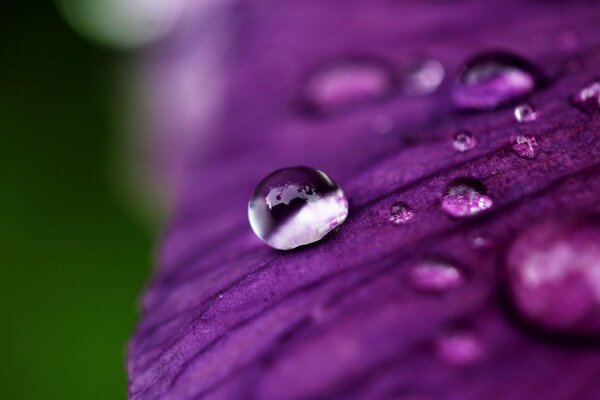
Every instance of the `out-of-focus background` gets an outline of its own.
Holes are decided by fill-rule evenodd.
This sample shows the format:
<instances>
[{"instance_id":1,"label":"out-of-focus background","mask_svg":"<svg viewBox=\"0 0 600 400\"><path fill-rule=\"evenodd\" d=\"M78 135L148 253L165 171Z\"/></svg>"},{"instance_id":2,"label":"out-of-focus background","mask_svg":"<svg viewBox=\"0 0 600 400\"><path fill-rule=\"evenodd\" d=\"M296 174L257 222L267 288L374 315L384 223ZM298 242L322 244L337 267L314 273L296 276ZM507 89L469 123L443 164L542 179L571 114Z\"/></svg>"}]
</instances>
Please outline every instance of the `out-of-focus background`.
<instances>
[{"instance_id":1,"label":"out-of-focus background","mask_svg":"<svg viewBox=\"0 0 600 400\"><path fill-rule=\"evenodd\" d=\"M131 51L90 39L75 31L59 4L47 0L2 1L0 5L0 298L0 341L2 345L0 380L0 397L4 399L124 399L126 381L124 363L125 343L134 326L137 315L137 297L152 267L151 247L156 224L138 215L123 192L123 172L118 160L125 97L116 84L124 79L123 71L132 56ZM107 3L100 0L91 0L91 4Z\"/></svg>"}]
</instances>

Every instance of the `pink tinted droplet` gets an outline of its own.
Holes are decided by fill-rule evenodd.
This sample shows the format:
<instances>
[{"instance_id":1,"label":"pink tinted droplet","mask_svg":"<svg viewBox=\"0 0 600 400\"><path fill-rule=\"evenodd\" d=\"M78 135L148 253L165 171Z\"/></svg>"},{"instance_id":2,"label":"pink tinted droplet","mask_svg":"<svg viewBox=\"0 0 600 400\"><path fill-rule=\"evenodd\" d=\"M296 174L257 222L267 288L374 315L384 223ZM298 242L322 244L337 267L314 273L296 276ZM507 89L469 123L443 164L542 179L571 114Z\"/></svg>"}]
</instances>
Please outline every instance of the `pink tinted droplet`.
<instances>
[{"instance_id":1,"label":"pink tinted droplet","mask_svg":"<svg viewBox=\"0 0 600 400\"><path fill-rule=\"evenodd\" d=\"M447 332L436 340L435 347L438 358L445 363L454 366L465 366L473 363L479 360L482 356L484 352L484 348L480 339L474 332L468 331L455 331L451 332Z\"/></svg>"},{"instance_id":2,"label":"pink tinted droplet","mask_svg":"<svg viewBox=\"0 0 600 400\"><path fill-rule=\"evenodd\" d=\"M414 62L405 72L403 79L403 88L405 93L414 96L423 96L434 92L441 84L444 78L445 70L441 63L432 59L425 59Z\"/></svg>"},{"instance_id":3,"label":"pink tinted droplet","mask_svg":"<svg viewBox=\"0 0 600 400\"><path fill-rule=\"evenodd\" d=\"M411 208L405 203L401 202L398 202L393 204L390 208L389 216L388 218L391 223L395 225L401 225L406 223L413 218L414 214Z\"/></svg>"},{"instance_id":4,"label":"pink tinted droplet","mask_svg":"<svg viewBox=\"0 0 600 400\"><path fill-rule=\"evenodd\" d=\"M592 82L582 88L576 93L571 97L571 103L576 107L587 114L591 114L600 110L600 79Z\"/></svg>"},{"instance_id":5,"label":"pink tinted droplet","mask_svg":"<svg viewBox=\"0 0 600 400\"><path fill-rule=\"evenodd\" d=\"M531 104L525 103L526 104L521 104L515 107L514 111L514 115L517 122L521 123L534 122L537 118L537 113L534 108Z\"/></svg>"},{"instance_id":6,"label":"pink tinted droplet","mask_svg":"<svg viewBox=\"0 0 600 400\"><path fill-rule=\"evenodd\" d=\"M460 287L465 283L465 276L461 269L452 263L440 260L423 261L411 267L409 271L409 278L411 286L417 290L431 292L442 292Z\"/></svg>"},{"instance_id":7,"label":"pink tinted droplet","mask_svg":"<svg viewBox=\"0 0 600 400\"><path fill-rule=\"evenodd\" d=\"M441 202L441 206L444 211L451 216L456 217L468 217L476 215L492 207L493 201L491 197L487 194L487 190L483 183L478 180L470 178L460 178L451 182L446 188L443 194Z\"/></svg>"},{"instance_id":8,"label":"pink tinted droplet","mask_svg":"<svg viewBox=\"0 0 600 400\"><path fill-rule=\"evenodd\" d=\"M522 317L538 325L551 331L573 334L600 334L600 218L595 215L571 219L550 221L538 224L520 233L512 244L508 252L506 262L508 288L515 307Z\"/></svg>"},{"instance_id":9,"label":"pink tinted droplet","mask_svg":"<svg viewBox=\"0 0 600 400\"><path fill-rule=\"evenodd\" d=\"M537 154L538 145L535 137L531 135L519 135L514 139L513 150L521 157L531 159L535 158Z\"/></svg>"},{"instance_id":10,"label":"pink tinted droplet","mask_svg":"<svg viewBox=\"0 0 600 400\"><path fill-rule=\"evenodd\" d=\"M453 147L460 152L464 152L472 149L478 144L471 132L467 131L460 131L454 135L453 140Z\"/></svg>"}]
</instances>

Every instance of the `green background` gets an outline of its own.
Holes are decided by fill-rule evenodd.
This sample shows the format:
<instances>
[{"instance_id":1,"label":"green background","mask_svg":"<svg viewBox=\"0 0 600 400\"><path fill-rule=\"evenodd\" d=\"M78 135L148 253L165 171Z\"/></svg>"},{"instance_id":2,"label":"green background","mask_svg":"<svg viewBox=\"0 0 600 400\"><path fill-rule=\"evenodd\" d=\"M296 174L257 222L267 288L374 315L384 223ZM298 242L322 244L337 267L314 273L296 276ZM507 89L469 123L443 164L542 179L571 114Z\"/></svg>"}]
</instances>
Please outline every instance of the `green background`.
<instances>
[{"instance_id":1,"label":"green background","mask_svg":"<svg viewBox=\"0 0 600 400\"><path fill-rule=\"evenodd\" d=\"M125 397L124 353L126 341L134 326L137 314L136 299L150 270L152 230L119 195L114 179L114 156L118 140L113 113L119 103L114 84L119 67L129 55L97 47L77 35L65 24L51 1L39 2L8 0L0 5L0 298L0 338L2 345L0 368L0 397L4 399L119 399Z\"/></svg>"}]
</instances>

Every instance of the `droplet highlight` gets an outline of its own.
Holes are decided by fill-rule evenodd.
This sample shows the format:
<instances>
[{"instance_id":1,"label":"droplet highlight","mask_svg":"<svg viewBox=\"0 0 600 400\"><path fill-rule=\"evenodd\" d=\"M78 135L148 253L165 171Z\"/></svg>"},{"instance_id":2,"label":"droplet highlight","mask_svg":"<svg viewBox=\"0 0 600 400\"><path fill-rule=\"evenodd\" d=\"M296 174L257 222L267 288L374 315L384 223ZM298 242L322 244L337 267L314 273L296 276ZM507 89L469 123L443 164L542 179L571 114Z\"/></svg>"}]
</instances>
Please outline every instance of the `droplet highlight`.
<instances>
[{"instance_id":1,"label":"droplet highlight","mask_svg":"<svg viewBox=\"0 0 600 400\"><path fill-rule=\"evenodd\" d=\"M396 85L394 74L388 66L379 61L368 59L357 59L340 61L322 66L309 75L302 96L302 103L305 109L312 113L325 115L338 113L354 107L383 99L391 93Z\"/></svg>"},{"instance_id":2,"label":"droplet highlight","mask_svg":"<svg viewBox=\"0 0 600 400\"><path fill-rule=\"evenodd\" d=\"M334 181L321 171L306 167L292 167L278 170L269 175L260 182L254 192L248 206L248 214L251 227L256 234L271 247L282 250L287 250L318 241L335 228L344 222L348 214L348 202L342 190Z\"/></svg>"},{"instance_id":3,"label":"droplet highlight","mask_svg":"<svg viewBox=\"0 0 600 400\"><path fill-rule=\"evenodd\" d=\"M514 111L514 115L517 122L521 123L534 122L537 118L537 113L532 105L528 103L524 103L526 104L521 104L515 107Z\"/></svg>"},{"instance_id":4,"label":"droplet highlight","mask_svg":"<svg viewBox=\"0 0 600 400\"><path fill-rule=\"evenodd\" d=\"M487 194L487 190L485 186L481 181L471 178L460 178L451 182L444 191L441 202L442 209L449 215L453 217L470 217L478 214L492 207L493 201L491 197Z\"/></svg>"},{"instance_id":5,"label":"droplet highlight","mask_svg":"<svg viewBox=\"0 0 600 400\"><path fill-rule=\"evenodd\" d=\"M460 131L455 134L453 138L453 147L460 152L465 152L470 150L476 147L477 143L475 138L471 132L467 131Z\"/></svg>"},{"instance_id":6,"label":"droplet highlight","mask_svg":"<svg viewBox=\"0 0 600 400\"><path fill-rule=\"evenodd\" d=\"M545 78L539 69L530 62L519 56L505 52L491 52L477 56L466 63L452 89L452 99L455 106L460 109L471 110L491 110L503 105L513 102L530 94L537 88L544 84Z\"/></svg>"},{"instance_id":7,"label":"droplet highlight","mask_svg":"<svg viewBox=\"0 0 600 400\"><path fill-rule=\"evenodd\" d=\"M538 146L535 136L529 135L517 135L514 140L513 149L520 157L529 159L533 159L537 156Z\"/></svg>"},{"instance_id":8,"label":"droplet highlight","mask_svg":"<svg viewBox=\"0 0 600 400\"><path fill-rule=\"evenodd\" d=\"M464 366L472 364L480 360L484 353L484 347L480 338L472 331L465 330L461 331L455 331L447 332L436 340L435 348L438 358L444 363L453 366Z\"/></svg>"},{"instance_id":9,"label":"droplet highlight","mask_svg":"<svg viewBox=\"0 0 600 400\"><path fill-rule=\"evenodd\" d=\"M600 111L600 79L599 79L590 83L581 89L571 97L571 103L580 110L585 113L590 114Z\"/></svg>"},{"instance_id":10,"label":"droplet highlight","mask_svg":"<svg viewBox=\"0 0 600 400\"><path fill-rule=\"evenodd\" d=\"M414 215L412 210L406 203L402 202L398 202L393 204L390 208L388 219L392 224L397 225L402 225L406 223L412 219Z\"/></svg>"},{"instance_id":11,"label":"droplet highlight","mask_svg":"<svg viewBox=\"0 0 600 400\"><path fill-rule=\"evenodd\" d=\"M443 292L460 287L465 283L465 277L463 271L458 267L452 263L440 260L428 260L419 263L411 267L409 271L409 278L411 286L419 291L432 292Z\"/></svg>"},{"instance_id":12,"label":"droplet highlight","mask_svg":"<svg viewBox=\"0 0 600 400\"><path fill-rule=\"evenodd\" d=\"M406 69L403 79L403 88L405 93L412 96L423 96L435 92L439 87L443 81L445 74L445 70L443 66L439 61L431 59L424 59L413 62L413 64Z\"/></svg>"},{"instance_id":13,"label":"droplet highlight","mask_svg":"<svg viewBox=\"0 0 600 400\"><path fill-rule=\"evenodd\" d=\"M537 224L518 234L508 251L506 261L508 289L515 308L524 319L546 330L558 333L573 335L596 335L600 333L600 217L596 215L584 215L578 217L548 221Z\"/></svg>"}]
</instances>

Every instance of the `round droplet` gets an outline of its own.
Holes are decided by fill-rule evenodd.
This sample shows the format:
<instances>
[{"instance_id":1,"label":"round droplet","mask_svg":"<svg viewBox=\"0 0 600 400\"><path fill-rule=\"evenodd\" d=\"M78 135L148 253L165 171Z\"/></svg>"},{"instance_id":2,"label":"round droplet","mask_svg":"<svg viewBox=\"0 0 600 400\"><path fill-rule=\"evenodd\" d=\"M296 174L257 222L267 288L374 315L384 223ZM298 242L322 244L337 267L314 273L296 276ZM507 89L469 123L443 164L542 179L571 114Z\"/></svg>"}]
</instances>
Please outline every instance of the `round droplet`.
<instances>
[{"instance_id":1,"label":"round droplet","mask_svg":"<svg viewBox=\"0 0 600 400\"><path fill-rule=\"evenodd\" d=\"M306 167L292 167L278 170L269 175L259 183L249 203L248 210L250 224L255 233L271 247L282 250L286 250L318 241L335 228L345 221L348 213L348 204L343 192L337 184L321 171Z\"/></svg>"},{"instance_id":2,"label":"round droplet","mask_svg":"<svg viewBox=\"0 0 600 400\"><path fill-rule=\"evenodd\" d=\"M434 92L441 84L444 78L445 72L443 65L438 61L431 59L425 59L414 62L405 72L403 82L403 88L406 93L412 96L423 96Z\"/></svg>"},{"instance_id":3,"label":"round droplet","mask_svg":"<svg viewBox=\"0 0 600 400\"><path fill-rule=\"evenodd\" d=\"M538 145L535 137L531 135L519 135L514 138L513 150L521 157L531 159L535 158L537 154Z\"/></svg>"},{"instance_id":4,"label":"round droplet","mask_svg":"<svg viewBox=\"0 0 600 400\"><path fill-rule=\"evenodd\" d=\"M600 334L600 217L593 215L571 219L550 221L535 225L519 234L509 249L506 262L508 287L515 307L524 318L548 330L568 334Z\"/></svg>"},{"instance_id":5,"label":"round droplet","mask_svg":"<svg viewBox=\"0 0 600 400\"><path fill-rule=\"evenodd\" d=\"M413 218L414 214L411 208L405 203L401 202L397 202L390 207L389 220L392 224L397 225L401 225L406 223Z\"/></svg>"},{"instance_id":6,"label":"round droplet","mask_svg":"<svg viewBox=\"0 0 600 400\"><path fill-rule=\"evenodd\" d=\"M493 243L493 240L489 237L480 233L475 233L470 236L471 247L479 250L486 249L492 247Z\"/></svg>"},{"instance_id":7,"label":"round droplet","mask_svg":"<svg viewBox=\"0 0 600 400\"><path fill-rule=\"evenodd\" d=\"M409 278L411 286L417 290L429 292L443 292L448 290L457 288L463 285L465 281L465 277L461 269L452 263L440 260L427 260L419 263L411 267L409 271Z\"/></svg>"},{"instance_id":8,"label":"round droplet","mask_svg":"<svg viewBox=\"0 0 600 400\"><path fill-rule=\"evenodd\" d=\"M472 149L476 146L477 142L471 132L465 131L460 131L454 135L453 140L453 147L460 152L464 152Z\"/></svg>"},{"instance_id":9,"label":"round droplet","mask_svg":"<svg viewBox=\"0 0 600 400\"><path fill-rule=\"evenodd\" d=\"M600 79L590 83L577 92L571 99L572 104L582 111L588 114L591 114L600 110Z\"/></svg>"},{"instance_id":10,"label":"round droplet","mask_svg":"<svg viewBox=\"0 0 600 400\"><path fill-rule=\"evenodd\" d=\"M516 55L504 52L492 52L483 54L472 59L466 63L458 79L453 86L452 95L453 102L457 108L473 110L490 110L511 102L515 101L528 95L544 83L545 79L539 69L528 61Z\"/></svg>"},{"instance_id":11,"label":"round droplet","mask_svg":"<svg viewBox=\"0 0 600 400\"><path fill-rule=\"evenodd\" d=\"M346 60L325 65L313 72L308 78L302 97L303 104L308 111L320 114L333 114L363 104L382 99L390 94L395 86L395 79L391 70L385 64L369 59Z\"/></svg>"},{"instance_id":12,"label":"round droplet","mask_svg":"<svg viewBox=\"0 0 600 400\"><path fill-rule=\"evenodd\" d=\"M515 119L520 123L523 123L535 121L537 118L537 114L535 110L531 104L525 103L515 107L514 112Z\"/></svg>"},{"instance_id":13,"label":"round droplet","mask_svg":"<svg viewBox=\"0 0 600 400\"><path fill-rule=\"evenodd\" d=\"M435 346L436 352L440 360L445 363L454 366L465 366L473 363L479 360L484 353L484 348L482 342L476 334L470 331L453 331L446 333L437 339Z\"/></svg>"},{"instance_id":14,"label":"round droplet","mask_svg":"<svg viewBox=\"0 0 600 400\"><path fill-rule=\"evenodd\" d=\"M441 203L442 209L451 216L456 217L468 217L473 216L492 207L493 203L491 197L487 194L487 190L484 184L478 180L470 178L460 178L451 182L446 188L443 195Z\"/></svg>"}]
</instances>

